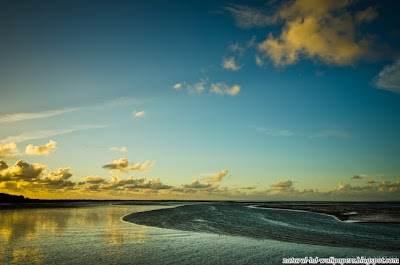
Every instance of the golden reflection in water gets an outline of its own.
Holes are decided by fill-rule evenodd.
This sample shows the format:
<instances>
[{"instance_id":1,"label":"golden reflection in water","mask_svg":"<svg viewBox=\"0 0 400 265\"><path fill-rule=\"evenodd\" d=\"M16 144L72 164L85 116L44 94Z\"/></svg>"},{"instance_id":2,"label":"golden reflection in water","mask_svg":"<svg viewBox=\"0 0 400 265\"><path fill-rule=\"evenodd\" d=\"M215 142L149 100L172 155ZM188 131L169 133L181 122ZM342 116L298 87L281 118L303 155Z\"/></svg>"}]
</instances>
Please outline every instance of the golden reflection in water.
<instances>
[{"instance_id":1,"label":"golden reflection in water","mask_svg":"<svg viewBox=\"0 0 400 265\"><path fill-rule=\"evenodd\" d=\"M63 234L68 220L68 214L64 213L60 211L56 214L52 214L48 215L45 211L25 210L5 210L0 212L0 235L7 241L14 241L20 239L30 240L37 237L40 229L48 231L53 234Z\"/></svg>"},{"instance_id":2,"label":"golden reflection in water","mask_svg":"<svg viewBox=\"0 0 400 265\"><path fill-rule=\"evenodd\" d=\"M116 218L111 214L107 212L107 216L103 216L104 220L107 220L107 227L105 235L105 239L109 244L118 245L122 245L125 241L127 239L138 242L148 242L147 227L142 226L134 231L129 231L123 230L123 226L132 225L132 224L123 223L122 218Z\"/></svg>"},{"instance_id":3,"label":"golden reflection in water","mask_svg":"<svg viewBox=\"0 0 400 265\"><path fill-rule=\"evenodd\" d=\"M99 226L99 222L103 222L105 217L107 213L99 211L92 211L89 209L76 209L73 213L73 214L75 218L75 222L79 224L80 226L88 228L93 227Z\"/></svg>"},{"instance_id":4,"label":"golden reflection in water","mask_svg":"<svg viewBox=\"0 0 400 265\"><path fill-rule=\"evenodd\" d=\"M8 210L0 210L0 264L39 264L46 263L46 257L58 258L58 251L71 250L66 246L80 242L85 242L85 238L91 238L90 242L97 248L109 247L107 252L102 253L103 259L113 262L120 260L122 253L123 245L134 243L143 243L151 241L150 235L147 227L125 222L122 220L123 216L133 212L149 210L160 207L152 206L132 206L104 205L97 206L70 208L22 209Z\"/></svg>"},{"instance_id":5,"label":"golden reflection in water","mask_svg":"<svg viewBox=\"0 0 400 265\"><path fill-rule=\"evenodd\" d=\"M143 243L149 241L149 236L147 232L147 227L143 226L142 226L137 229L137 231L131 233L127 233L117 227L110 227L106 230L105 239L109 244L118 245L122 245L128 238L130 241Z\"/></svg>"},{"instance_id":6,"label":"golden reflection in water","mask_svg":"<svg viewBox=\"0 0 400 265\"><path fill-rule=\"evenodd\" d=\"M149 241L148 228L144 226L137 227L134 231L127 230L122 229L120 225L121 220L113 218L109 215L107 227L104 238L107 243L111 245L107 252L103 253L102 256L103 259L108 262L117 262L121 260L122 254L122 246L126 241L137 242L143 243ZM131 224L124 224L127 225L133 225Z\"/></svg>"},{"instance_id":7,"label":"golden reflection in water","mask_svg":"<svg viewBox=\"0 0 400 265\"><path fill-rule=\"evenodd\" d=\"M63 235L69 224L72 226L90 229L96 228L106 229L105 240L110 243L118 245L124 242L125 236L136 241L146 242L146 236L147 227L140 227L139 233L127 233L121 230L121 227L127 228L122 220L123 215L130 213L129 209L121 212L111 206L112 207L96 207L68 209L28 209L6 210L0 211L0 237L2 237L7 241L14 241L20 239L30 240L37 237L40 232L49 232L54 235Z\"/></svg>"},{"instance_id":8,"label":"golden reflection in water","mask_svg":"<svg viewBox=\"0 0 400 265\"><path fill-rule=\"evenodd\" d=\"M38 223L40 223L40 216L27 214L23 211L4 211L0 213L0 224L1 222L0 234L4 237L6 241L13 241L19 239L19 238L28 239L37 237L38 233L37 228L38 230Z\"/></svg>"},{"instance_id":9,"label":"golden reflection in water","mask_svg":"<svg viewBox=\"0 0 400 265\"><path fill-rule=\"evenodd\" d=\"M145 242L149 241L148 231L148 227L144 226L141 226L138 232L130 235L130 237L131 239L142 243Z\"/></svg>"},{"instance_id":10,"label":"golden reflection in water","mask_svg":"<svg viewBox=\"0 0 400 265\"><path fill-rule=\"evenodd\" d=\"M35 248L26 248L22 249L15 249L13 252L13 263L24 264L42 264L43 262L44 257L42 253L40 253L39 249Z\"/></svg>"}]
</instances>

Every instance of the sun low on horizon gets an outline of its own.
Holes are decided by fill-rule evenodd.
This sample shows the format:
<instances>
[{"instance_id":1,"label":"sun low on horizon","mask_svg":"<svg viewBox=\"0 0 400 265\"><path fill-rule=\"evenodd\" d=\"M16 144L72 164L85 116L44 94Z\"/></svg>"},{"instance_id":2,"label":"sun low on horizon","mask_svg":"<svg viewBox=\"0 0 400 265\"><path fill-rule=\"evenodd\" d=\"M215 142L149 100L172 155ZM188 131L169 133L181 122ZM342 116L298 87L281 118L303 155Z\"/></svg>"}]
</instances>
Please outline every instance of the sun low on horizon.
<instances>
[{"instance_id":1,"label":"sun low on horizon","mask_svg":"<svg viewBox=\"0 0 400 265\"><path fill-rule=\"evenodd\" d=\"M400 199L400 34L398 17L399 1L292 0L286 1L41 1L7 1L0 11L1 22L0 65L0 192L42 199L201 200L262 200L392 201Z\"/></svg>"}]
</instances>

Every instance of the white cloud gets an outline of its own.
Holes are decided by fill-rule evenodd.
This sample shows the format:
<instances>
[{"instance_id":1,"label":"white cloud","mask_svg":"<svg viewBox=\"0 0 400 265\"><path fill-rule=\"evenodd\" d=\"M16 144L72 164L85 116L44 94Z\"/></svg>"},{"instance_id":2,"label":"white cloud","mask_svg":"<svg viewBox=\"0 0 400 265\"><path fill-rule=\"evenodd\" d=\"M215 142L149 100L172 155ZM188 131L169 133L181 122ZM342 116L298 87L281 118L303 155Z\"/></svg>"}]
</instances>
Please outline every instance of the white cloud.
<instances>
[{"instance_id":1,"label":"white cloud","mask_svg":"<svg viewBox=\"0 0 400 265\"><path fill-rule=\"evenodd\" d=\"M59 171L53 171L49 173L48 178L54 181L61 180L67 180L72 177L72 173L70 172L70 168L61 168L57 170Z\"/></svg>"},{"instance_id":2,"label":"white cloud","mask_svg":"<svg viewBox=\"0 0 400 265\"><path fill-rule=\"evenodd\" d=\"M294 189L292 181L287 179L287 180L284 181L280 180L275 183L270 185L270 187L271 191L275 191L284 192L292 191Z\"/></svg>"},{"instance_id":3,"label":"white cloud","mask_svg":"<svg viewBox=\"0 0 400 265\"><path fill-rule=\"evenodd\" d=\"M111 169L110 173L125 173L125 172L137 170L142 171L146 174L148 173L148 169L149 167L153 167L155 164L155 162L146 161L141 165L138 163L131 165L128 159L126 158L121 158L121 159L110 162L103 166L103 168L110 169Z\"/></svg>"},{"instance_id":4,"label":"white cloud","mask_svg":"<svg viewBox=\"0 0 400 265\"><path fill-rule=\"evenodd\" d=\"M281 199L294 199L345 200L392 200L398 199L400 192L400 180L390 181L369 181L363 185L363 180L358 180L356 185L341 183L334 187L323 191L311 187L301 190L296 188L294 181L288 179L277 181L264 190L260 186L236 187L222 187L218 185L228 174L228 170L223 170L203 181L195 180L188 184L179 186L172 186L162 183L159 178L155 179L137 178L133 176L126 178L121 178L117 176L111 176L111 182L104 177L94 176L88 176L77 182L71 180L72 174L69 168L61 168L46 175L46 166L39 164L30 164L20 160L10 167L4 160L0 160L0 189L16 193L37 192L55 192L59 191L82 192L107 192L121 196L136 194L146 194L150 192L162 194L163 198L170 195L188 198L188 196L194 199L208 199L223 198L260 200ZM131 166L125 158L108 163L114 168L130 168L134 167L138 170L148 168L154 162L146 162L138 166ZM72 193L62 193L67 197ZM361 179L359 174L355 179Z\"/></svg>"},{"instance_id":5,"label":"white cloud","mask_svg":"<svg viewBox=\"0 0 400 265\"><path fill-rule=\"evenodd\" d=\"M97 176L88 176L80 180L91 184L98 184L106 182L106 178L104 178Z\"/></svg>"},{"instance_id":6,"label":"white cloud","mask_svg":"<svg viewBox=\"0 0 400 265\"><path fill-rule=\"evenodd\" d=\"M240 92L241 88L239 85L235 85L231 86L228 90L227 88L226 93L227 94L231 96L234 96L238 94Z\"/></svg>"},{"instance_id":7,"label":"white cloud","mask_svg":"<svg viewBox=\"0 0 400 265\"><path fill-rule=\"evenodd\" d=\"M97 177L88 177L82 180L90 185L86 189L97 191L103 190L118 191L130 191L153 190L166 190L171 188L173 186L166 185L161 182L160 179L152 179L148 180L145 178L135 178L133 175L126 179L122 179L117 176L112 176L112 181L106 181L105 179L95 176ZM90 184L93 184L91 188Z\"/></svg>"},{"instance_id":8,"label":"white cloud","mask_svg":"<svg viewBox=\"0 0 400 265\"><path fill-rule=\"evenodd\" d=\"M224 69L233 70L231 71L236 71L240 69L242 67L236 64L238 63L235 62L235 58L234 57L230 57L228 58L224 58L222 62L222 65Z\"/></svg>"},{"instance_id":9,"label":"white cloud","mask_svg":"<svg viewBox=\"0 0 400 265\"><path fill-rule=\"evenodd\" d=\"M139 111L138 113L136 110L133 114L133 115L135 118L138 117L142 117L146 115L146 113L143 109L143 111Z\"/></svg>"},{"instance_id":10,"label":"white cloud","mask_svg":"<svg viewBox=\"0 0 400 265\"><path fill-rule=\"evenodd\" d=\"M126 147L120 147L122 148L114 147L110 147L109 150L112 151L127 152L128 151Z\"/></svg>"},{"instance_id":11,"label":"white cloud","mask_svg":"<svg viewBox=\"0 0 400 265\"><path fill-rule=\"evenodd\" d=\"M1 116L0 117L0 123L10 122L14 122L28 120L44 118L50 117L66 113L71 112L78 110L78 108L65 108L67 109L53 110L40 112L20 113L8 114Z\"/></svg>"},{"instance_id":12,"label":"white cloud","mask_svg":"<svg viewBox=\"0 0 400 265\"><path fill-rule=\"evenodd\" d=\"M103 166L103 168L106 168L116 170L116 169L121 170L128 170L129 168L129 160L125 158L121 158L121 159L110 162Z\"/></svg>"},{"instance_id":13,"label":"white cloud","mask_svg":"<svg viewBox=\"0 0 400 265\"><path fill-rule=\"evenodd\" d=\"M56 142L51 140L47 144L40 146L34 146L31 144L27 145L25 150L25 154L32 155L47 155L51 152L55 150Z\"/></svg>"},{"instance_id":14,"label":"white cloud","mask_svg":"<svg viewBox=\"0 0 400 265\"><path fill-rule=\"evenodd\" d=\"M375 80L375 85L380 89L385 90L396 93L400 93L400 59L397 60L397 61L392 64L385 66L379 74L375 77L374 82Z\"/></svg>"},{"instance_id":15,"label":"white cloud","mask_svg":"<svg viewBox=\"0 0 400 265\"><path fill-rule=\"evenodd\" d=\"M208 184L207 182L207 184L201 183L197 180L195 180L188 184L185 184L184 187L192 189L211 189L209 188L213 189L214 186L212 184Z\"/></svg>"},{"instance_id":16,"label":"white cloud","mask_svg":"<svg viewBox=\"0 0 400 265\"><path fill-rule=\"evenodd\" d=\"M0 144L15 143L23 142L28 140L32 140L45 138L54 136L59 135L70 133L77 131L89 129L103 128L108 126L106 125L79 125L74 127L65 129L47 130L41 130L30 132L29 132L14 136L10 136L0 140Z\"/></svg>"},{"instance_id":17,"label":"white cloud","mask_svg":"<svg viewBox=\"0 0 400 265\"><path fill-rule=\"evenodd\" d=\"M2 166L0 169L0 184L4 188L11 187L11 190L22 192L31 191L56 191L62 189L71 189L77 184L69 180L72 176L69 168L61 168L56 171L52 171L46 177L44 174L47 167L39 163L31 164L27 163L22 160L18 160L13 166L9 166L1 162Z\"/></svg>"},{"instance_id":18,"label":"white cloud","mask_svg":"<svg viewBox=\"0 0 400 265\"><path fill-rule=\"evenodd\" d=\"M214 177L210 178L206 178L206 182L207 184L213 182L221 182L226 175L228 174L228 170L225 169L223 170L222 171L217 173Z\"/></svg>"},{"instance_id":19,"label":"white cloud","mask_svg":"<svg viewBox=\"0 0 400 265\"><path fill-rule=\"evenodd\" d=\"M228 86L228 85L223 82L219 82L217 83L211 84L210 92L213 93L220 95L224 95L235 96L240 92L241 88L239 85Z\"/></svg>"},{"instance_id":20,"label":"white cloud","mask_svg":"<svg viewBox=\"0 0 400 265\"><path fill-rule=\"evenodd\" d=\"M14 158L18 155L18 151L17 147L15 143L9 143L2 146L0 146L0 158Z\"/></svg>"},{"instance_id":21,"label":"white cloud","mask_svg":"<svg viewBox=\"0 0 400 265\"><path fill-rule=\"evenodd\" d=\"M3 170L0 170L0 181L10 181L15 180L34 181L38 179L44 174L46 167L43 165L37 163L33 164L31 164L27 163L22 160L18 160L13 166L9 166L6 164L2 166Z\"/></svg>"},{"instance_id":22,"label":"white cloud","mask_svg":"<svg viewBox=\"0 0 400 265\"><path fill-rule=\"evenodd\" d=\"M147 170L148 167L153 167L155 164L155 162L145 161L147 162L145 162L141 165L140 170Z\"/></svg>"},{"instance_id":23,"label":"white cloud","mask_svg":"<svg viewBox=\"0 0 400 265\"><path fill-rule=\"evenodd\" d=\"M203 79L199 82L192 84L181 84L186 86L186 91L190 94L201 94L206 91L208 91L215 94L222 95L236 96L241 90L241 86L234 84L236 85L228 86L226 83L222 82L218 82L209 84L208 78L204 79Z\"/></svg>"},{"instance_id":24,"label":"white cloud","mask_svg":"<svg viewBox=\"0 0 400 265\"><path fill-rule=\"evenodd\" d=\"M172 87L177 90L181 89L182 84L181 83L177 83Z\"/></svg>"}]
</instances>

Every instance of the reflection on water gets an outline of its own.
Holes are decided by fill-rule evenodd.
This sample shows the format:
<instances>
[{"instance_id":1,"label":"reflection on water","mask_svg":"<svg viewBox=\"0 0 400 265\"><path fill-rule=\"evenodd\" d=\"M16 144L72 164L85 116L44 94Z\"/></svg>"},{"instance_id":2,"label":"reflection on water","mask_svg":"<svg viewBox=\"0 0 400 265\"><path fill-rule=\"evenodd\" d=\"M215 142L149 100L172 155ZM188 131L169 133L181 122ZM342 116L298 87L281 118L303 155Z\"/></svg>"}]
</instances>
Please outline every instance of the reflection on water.
<instances>
[{"instance_id":1,"label":"reflection on water","mask_svg":"<svg viewBox=\"0 0 400 265\"><path fill-rule=\"evenodd\" d=\"M43 255L39 250L38 248L29 248L27 249L15 249L13 252L13 263L21 263L38 264L42 264L43 262Z\"/></svg>"},{"instance_id":2,"label":"reflection on water","mask_svg":"<svg viewBox=\"0 0 400 265\"><path fill-rule=\"evenodd\" d=\"M59 249L61 242L63 246L58 251L57 255L64 255L71 251L71 246L82 243L81 248L91 244L99 248L107 248L107 251L102 251L101 259L106 260L112 259L112 263L120 259L121 253L118 247L122 245L128 240L131 242L146 242L147 238L147 227L139 226L134 230L131 225L122 221L123 216L133 212L150 210L158 208L165 208L161 206L109 205L101 204L103 205L74 208L34 209L26 209L0 210L0 258L0 264L7 264L11 262L14 264L44 264L45 256L48 256L49 250L56 244ZM84 255L90 255L87 251ZM114 250L111 246L115 246Z\"/></svg>"},{"instance_id":3,"label":"reflection on water","mask_svg":"<svg viewBox=\"0 0 400 265\"><path fill-rule=\"evenodd\" d=\"M168 207L160 205L111 205L106 203L95 206L88 206L76 208L0 210L0 264L55 264L59 265L70 264L181 264L281 264L283 257L296 257L312 256L327 257L334 256L338 257L359 256L400 256L400 252L380 251L374 251L367 249L344 248L286 243L277 241L249 239L250 238L188 232L150 227L124 222L121 218L131 213Z\"/></svg>"},{"instance_id":4,"label":"reflection on water","mask_svg":"<svg viewBox=\"0 0 400 265\"><path fill-rule=\"evenodd\" d=\"M6 241L14 241L21 238L27 240L32 239L37 237L40 229L44 230L52 234L59 234L63 233L70 213L66 212L61 209L54 209L53 213L32 209L30 210L5 210L0 212L0 222L1 226L0 233Z\"/></svg>"}]
</instances>

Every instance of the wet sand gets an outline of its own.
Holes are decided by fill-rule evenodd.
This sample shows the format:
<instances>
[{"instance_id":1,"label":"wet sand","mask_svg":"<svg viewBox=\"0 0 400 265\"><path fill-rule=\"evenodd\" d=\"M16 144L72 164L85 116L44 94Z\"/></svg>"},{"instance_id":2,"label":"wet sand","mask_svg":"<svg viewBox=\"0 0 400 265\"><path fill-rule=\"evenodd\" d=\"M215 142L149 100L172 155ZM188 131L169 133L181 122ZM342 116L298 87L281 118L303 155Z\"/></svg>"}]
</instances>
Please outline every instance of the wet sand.
<instances>
[{"instance_id":1,"label":"wet sand","mask_svg":"<svg viewBox=\"0 0 400 265\"><path fill-rule=\"evenodd\" d=\"M393 223L400 224L400 203L396 202L374 202L368 203L364 202L360 203L329 203L315 202L297 203L293 202L285 203L279 202L281 203L268 203L260 205L257 207L296 210L308 211L331 215L342 221L350 221L364 223Z\"/></svg>"}]
</instances>

